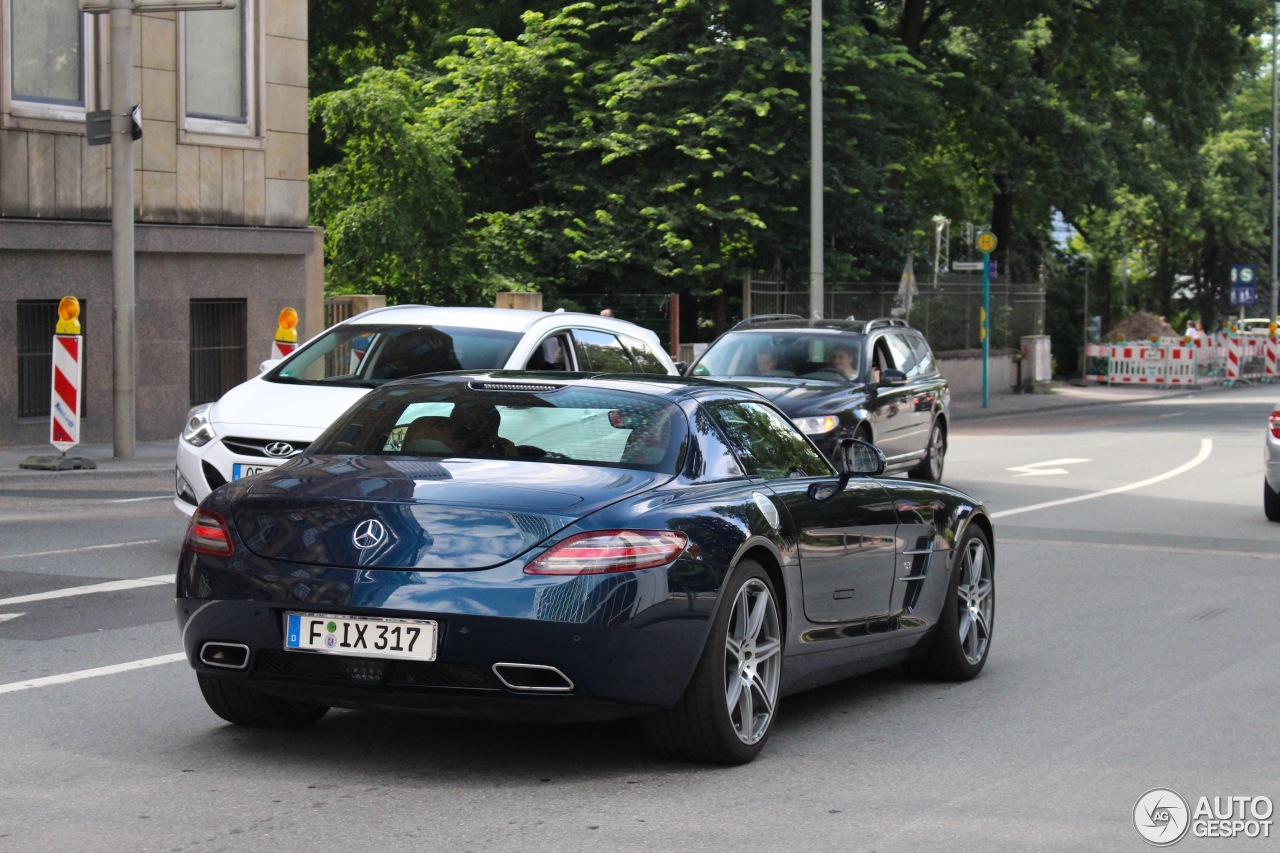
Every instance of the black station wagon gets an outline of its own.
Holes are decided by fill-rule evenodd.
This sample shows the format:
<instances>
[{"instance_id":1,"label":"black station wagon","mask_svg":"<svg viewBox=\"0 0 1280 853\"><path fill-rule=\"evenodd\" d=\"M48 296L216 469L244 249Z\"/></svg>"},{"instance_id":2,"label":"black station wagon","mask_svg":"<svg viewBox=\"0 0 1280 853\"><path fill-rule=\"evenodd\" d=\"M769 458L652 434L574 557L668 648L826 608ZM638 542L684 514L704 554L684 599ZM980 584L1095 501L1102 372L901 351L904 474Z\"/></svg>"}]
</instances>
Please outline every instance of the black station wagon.
<instances>
[{"instance_id":1,"label":"black station wagon","mask_svg":"<svg viewBox=\"0 0 1280 853\"><path fill-rule=\"evenodd\" d=\"M913 478L934 482L941 481L947 444L950 395L947 380L940 374L933 354L923 335L898 318L827 320L806 320L790 314L748 318L718 338L690 369L690 375L720 380L751 389L771 399L831 459L840 439L855 438L873 443L886 455L888 472L905 471Z\"/></svg>"}]
</instances>

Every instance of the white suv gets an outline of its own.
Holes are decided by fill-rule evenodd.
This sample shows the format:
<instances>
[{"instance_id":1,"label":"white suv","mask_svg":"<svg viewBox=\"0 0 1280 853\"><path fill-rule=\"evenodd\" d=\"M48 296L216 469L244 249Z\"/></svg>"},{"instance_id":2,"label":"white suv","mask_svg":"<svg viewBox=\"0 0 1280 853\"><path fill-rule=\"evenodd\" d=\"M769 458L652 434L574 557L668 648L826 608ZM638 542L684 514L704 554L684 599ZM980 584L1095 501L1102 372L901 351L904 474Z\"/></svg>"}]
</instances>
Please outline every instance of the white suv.
<instances>
[{"instance_id":1,"label":"white suv","mask_svg":"<svg viewBox=\"0 0 1280 853\"><path fill-rule=\"evenodd\" d=\"M587 314L488 308L447 308L407 305L371 310L329 328L282 361L264 361L261 374L229 390L219 401L192 407L179 438L175 479L175 505L190 516L203 498L223 483L272 468L301 453L328 425L369 390L389 380L435 371L512 369L679 375L677 369L652 331L623 320Z\"/></svg>"}]
</instances>

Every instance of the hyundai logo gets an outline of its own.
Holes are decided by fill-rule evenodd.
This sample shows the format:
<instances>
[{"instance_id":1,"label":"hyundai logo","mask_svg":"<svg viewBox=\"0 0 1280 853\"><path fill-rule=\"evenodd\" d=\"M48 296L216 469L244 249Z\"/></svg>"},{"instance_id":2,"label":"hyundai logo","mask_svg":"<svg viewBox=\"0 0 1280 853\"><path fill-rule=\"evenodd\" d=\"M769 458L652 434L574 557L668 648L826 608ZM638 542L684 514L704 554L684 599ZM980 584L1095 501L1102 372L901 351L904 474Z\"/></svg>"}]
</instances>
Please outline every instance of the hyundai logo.
<instances>
[{"instance_id":1,"label":"hyundai logo","mask_svg":"<svg viewBox=\"0 0 1280 853\"><path fill-rule=\"evenodd\" d=\"M264 449L269 456L279 458L289 457L295 453L295 449L290 443L282 441L269 443Z\"/></svg>"},{"instance_id":2,"label":"hyundai logo","mask_svg":"<svg viewBox=\"0 0 1280 853\"><path fill-rule=\"evenodd\" d=\"M357 548L364 549L372 548L382 543L386 535L384 525L376 519L368 519L358 525L353 535L353 542Z\"/></svg>"}]
</instances>

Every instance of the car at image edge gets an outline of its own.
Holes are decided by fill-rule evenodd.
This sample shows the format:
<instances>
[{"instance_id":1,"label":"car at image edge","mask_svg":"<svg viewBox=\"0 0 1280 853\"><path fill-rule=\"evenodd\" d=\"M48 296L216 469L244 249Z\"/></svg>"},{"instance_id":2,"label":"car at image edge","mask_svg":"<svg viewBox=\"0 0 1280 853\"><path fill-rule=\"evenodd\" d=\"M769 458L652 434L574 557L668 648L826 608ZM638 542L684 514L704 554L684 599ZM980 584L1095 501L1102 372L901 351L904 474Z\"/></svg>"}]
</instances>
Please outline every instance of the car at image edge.
<instances>
[{"instance_id":1,"label":"car at image edge","mask_svg":"<svg viewBox=\"0 0 1280 853\"><path fill-rule=\"evenodd\" d=\"M677 374L677 367L662 349L654 332L626 321L592 314L511 309L399 305L367 311L325 330L282 361L263 361L263 372L226 392L218 401L192 407L177 442L174 505L189 516L201 499L226 482L266 471L301 453L337 416L370 390L387 381L411 375L449 370L518 369Z\"/></svg>"},{"instance_id":2,"label":"car at image edge","mask_svg":"<svg viewBox=\"0 0 1280 853\"><path fill-rule=\"evenodd\" d=\"M1276 405L1270 414L1264 449L1264 463L1265 467L1264 484L1264 510L1267 520L1280 522L1280 405Z\"/></svg>"}]
</instances>

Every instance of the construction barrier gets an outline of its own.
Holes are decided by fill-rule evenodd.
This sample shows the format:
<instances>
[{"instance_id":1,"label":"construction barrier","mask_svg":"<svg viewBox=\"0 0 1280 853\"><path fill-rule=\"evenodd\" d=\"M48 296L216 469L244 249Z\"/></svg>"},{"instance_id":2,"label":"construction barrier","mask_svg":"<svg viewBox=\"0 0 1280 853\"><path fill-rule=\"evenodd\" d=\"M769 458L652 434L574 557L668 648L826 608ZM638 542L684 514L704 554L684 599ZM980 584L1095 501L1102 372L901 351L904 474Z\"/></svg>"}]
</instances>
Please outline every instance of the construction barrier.
<instances>
[{"instance_id":1,"label":"construction barrier","mask_svg":"<svg viewBox=\"0 0 1280 853\"><path fill-rule=\"evenodd\" d=\"M272 344L271 359L281 360L291 354L298 346L296 329L298 321L297 311L291 307L285 307L278 316L278 328Z\"/></svg>"},{"instance_id":2,"label":"construction barrier","mask_svg":"<svg viewBox=\"0 0 1280 853\"><path fill-rule=\"evenodd\" d=\"M59 304L59 317L53 342L50 441L62 454L79 443L82 375L82 341L79 319L79 302L73 297L65 297Z\"/></svg>"},{"instance_id":3,"label":"construction barrier","mask_svg":"<svg viewBox=\"0 0 1280 853\"><path fill-rule=\"evenodd\" d=\"M1272 377L1280 376L1280 341L1265 336L1243 336L1225 333L1206 335L1179 345L1164 342L1100 344L1088 345L1086 352L1086 380L1109 384L1144 384L1164 387L1225 384L1230 385L1242 380L1273 381Z\"/></svg>"}]
</instances>

